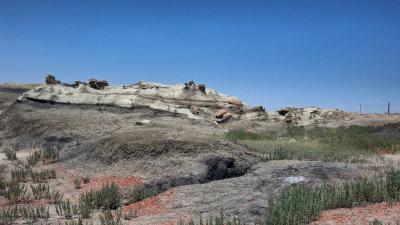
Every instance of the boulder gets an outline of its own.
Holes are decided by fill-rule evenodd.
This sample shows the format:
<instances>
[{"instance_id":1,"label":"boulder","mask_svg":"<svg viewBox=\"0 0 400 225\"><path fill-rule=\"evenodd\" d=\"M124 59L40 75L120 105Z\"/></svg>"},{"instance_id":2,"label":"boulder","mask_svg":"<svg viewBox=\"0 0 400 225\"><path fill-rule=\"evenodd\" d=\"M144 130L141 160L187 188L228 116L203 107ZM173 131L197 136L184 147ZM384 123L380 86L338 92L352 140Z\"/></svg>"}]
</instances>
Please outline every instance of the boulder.
<instances>
[{"instance_id":1,"label":"boulder","mask_svg":"<svg viewBox=\"0 0 400 225\"><path fill-rule=\"evenodd\" d=\"M104 87L109 86L108 82L104 80L89 79L89 86L95 89L104 89Z\"/></svg>"},{"instance_id":2,"label":"boulder","mask_svg":"<svg viewBox=\"0 0 400 225\"><path fill-rule=\"evenodd\" d=\"M50 74L46 74L45 83L48 84L60 84L62 83L58 80L55 80L55 76L54 76Z\"/></svg>"},{"instance_id":3,"label":"boulder","mask_svg":"<svg viewBox=\"0 0 400 225\"><path fill-rule=\"evenodd\" d=\"M240 106L244 105L243 104L240 99L234 96L230 96L229 98L228 96L228 102L235 105Z\"/></svg>"},{"instance_id":4,"label":"boulder","mask_svg":"<svg viewBox=\"0 0 400 225\"><path fill-rule=\"evenodd\" d=\"M190 108L193 112L193 113L198 114L199 114L199 111L197 106L192 105Z\"/></svg>"},{"instance_id":5,"label":"boulder","mask_svg":"<svg viewBox=\"0 0 400 225\"><path fill-rule=\"evenodd\" d=\"M222 118L224 114L228 113L227 112L227 110L225 109L219 109L215 114L216 118Z\"/></svg>"},{"instance_id":6,"label":"boulder","mask_svg":"<svg viewBox=\"0 0 400 225\"><path fill-rule=\"evenodd\" d=\"M83 82L79 81L75 81L72 85L74 87L79 87L79 85Z\"/></svg>"},{"instance_id":7,"label":"boulder","mask_svg":"<svg viewBox=\"0 0 400 225\"><path fill-rule=\"evenodd\" d=\"M204 84L200 84L197 86L200 91L204 94L206 94L206 88Z\"/></svg>"},{"instance_id":8,"label":"boulder","mask_svg":"<svg viewBox=\"0 0 400 225\"><path fill-rule=\"evenodd\" d=\"M228 121L232 116L232 114L230 113L226 113L222 115L222 118L218 119L217 120L218 123L224 123Z\"/></svg>"}]
</instances>

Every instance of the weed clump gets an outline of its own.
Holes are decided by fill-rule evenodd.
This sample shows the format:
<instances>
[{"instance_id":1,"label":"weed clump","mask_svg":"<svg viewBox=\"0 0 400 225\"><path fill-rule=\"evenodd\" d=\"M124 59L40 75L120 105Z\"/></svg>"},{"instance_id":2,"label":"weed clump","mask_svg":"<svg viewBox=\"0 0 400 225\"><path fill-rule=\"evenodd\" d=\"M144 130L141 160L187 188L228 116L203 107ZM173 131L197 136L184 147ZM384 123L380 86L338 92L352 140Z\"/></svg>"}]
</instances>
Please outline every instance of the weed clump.
<instances>
[{"instance_id":1,"label":"weed clump","mask_svg":"<svg viewBox=\"0 0 400 225\"><path fill-rule=\"evenodd\" d=\"M5 148L4 147L3 152L6 156L8 160L15 160L17 159L16 152L15 150L9 148Z\"/></svg>"},{"instance_id":2,"label":"weed clump","mask_svg":"<svg viewBox=\"0 0 400 225\"><path fill-rule=\"evenodd\" d=\"M151 185L149 184L143 185L139 187L135 187L131 195L131 202L133 203L138 202L150 197L154 196L171 188L171 184L168 182L160 187L157 185Z\"/></svg>"},{"instance_id":3,"label":"weed clump","mask_svg":"<svg viewBox=\"0 0 400 225\"><path fill-rule=\"evenodd\" d=\"M118 187L115 183L103 185L101 189L97 191L92 190L89 192L82 193L79 199L80 202L84 202L88 205L95 209L99 209L99 208L103 207L106 209L116 209L121 205L122 195Z\"/></svg>"}]
</instances>

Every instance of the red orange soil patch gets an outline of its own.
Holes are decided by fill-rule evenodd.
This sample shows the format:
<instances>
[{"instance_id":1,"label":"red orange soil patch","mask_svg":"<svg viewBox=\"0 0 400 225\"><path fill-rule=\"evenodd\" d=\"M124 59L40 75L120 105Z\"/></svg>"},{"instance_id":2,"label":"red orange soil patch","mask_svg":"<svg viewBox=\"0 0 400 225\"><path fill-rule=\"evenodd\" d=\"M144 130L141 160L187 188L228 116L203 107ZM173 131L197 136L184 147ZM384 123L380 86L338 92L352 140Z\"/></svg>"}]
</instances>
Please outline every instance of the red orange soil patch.
<instances>
[{"instance_id":1,"label":"red orange soil patch","mask_svg":"<svg viewBox=\"0 0 400 225\"><path fill-rule=\"evenodd\" d=\"M132 176L128 177L107 176L105 177L91 177L89 183L83 186L82 190L89 190L94 189L92 190L97 190L101 189L102 185L114 183L121 189L128 187L137 186L142 182L137 178ZM76 178L72 178L72 182Z\"/></svg>"},{"instance_id":2,"label":"red orange soil patch","mask_svg":"<svg viewBox=\"0 0 400 225\"><path fill-rule=\"evenodd\" d=\"M144 200L140 202L138 202L125 206L122 207L122 209L123 215L127 214L131 211L136 213L138 217L141 216L151 216L161 214L167 216L168 212L164 206L168 204L170 202L174 200L174 192L176 188L171 188L173 189L168 190L160 195L151 197Z\"/></svg>"},{"instance_id":3,"label":"red orange soil patch","mask_svg":"<svg viewBox=\"0 0 400 225\"><path fill-rule=\"evenodd\" d=\"M323 224L329 225L340 224L371 224L376 218L384 224L396 224L397 221L400 221L400 204L398 203L392 206L386 203L378 203L376 204L372 204L365 207L357 207L349 209L347 208L343 208L331 210L324 211L317 220L314 224L318 225Z\"/></svg>"}]
</instances>

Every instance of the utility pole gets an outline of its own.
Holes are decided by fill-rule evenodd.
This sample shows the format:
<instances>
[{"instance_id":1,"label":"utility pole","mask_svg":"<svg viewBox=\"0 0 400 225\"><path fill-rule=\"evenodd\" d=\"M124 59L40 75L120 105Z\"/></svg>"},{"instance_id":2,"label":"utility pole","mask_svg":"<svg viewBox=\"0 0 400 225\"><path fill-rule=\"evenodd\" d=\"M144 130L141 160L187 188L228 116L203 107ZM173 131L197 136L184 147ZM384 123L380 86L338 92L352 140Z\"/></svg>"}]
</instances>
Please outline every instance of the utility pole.
<instances>
[{"instance_id":1,"label":"utility pole","mask_svg":"<svg viewBox=\"0 0 400 225\"><path fill-rule=\"evenodd\" d=\"M360 115L362 112L361 107L361 103L360 106Z\"/></svg>"},{"instance_id":2,"label":"utility pole","mask_svg":"<svg viewBox=\"0 0 400 225\"><path fill-rule=\"evenodd\" d=\"M390 114L390 100L388 103L388 114Z\"/></svg>"}]
</instances>

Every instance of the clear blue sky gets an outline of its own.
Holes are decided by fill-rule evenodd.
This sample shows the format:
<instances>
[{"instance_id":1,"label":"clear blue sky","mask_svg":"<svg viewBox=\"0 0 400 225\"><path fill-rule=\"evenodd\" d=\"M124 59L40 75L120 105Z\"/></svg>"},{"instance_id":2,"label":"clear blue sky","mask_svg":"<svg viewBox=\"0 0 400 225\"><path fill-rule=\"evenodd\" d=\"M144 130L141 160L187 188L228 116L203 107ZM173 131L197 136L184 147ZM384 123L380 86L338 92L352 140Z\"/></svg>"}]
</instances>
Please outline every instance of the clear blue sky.
<instances>
[{"instance_id":1,"label":"clear blue sky","mask_svg":"<svg viewBox=\"0 0 400 225\"><path fill-rule=\"evenodd\" d=\"M45 73L52 73L63 82L71 83L75 80L86 80L90 78L104 79L115 85L134 83L140 80L172 84L181 83L193 80L219 92L237 96L252 105L262 105L269 110L289 106L304 107L314 105L326 108L339 108L348 111L357 111L359 103L384 104L389 100L393 103L400 103L400 1L378 0L354 0L238 1L197 1L193 0L179 1L164 0L122 1L95 0L91 1L57 0L42 1L34 0L0 0L0 82L20 82L24 83L43 82Z\"/></svg>"}]
</instances>

